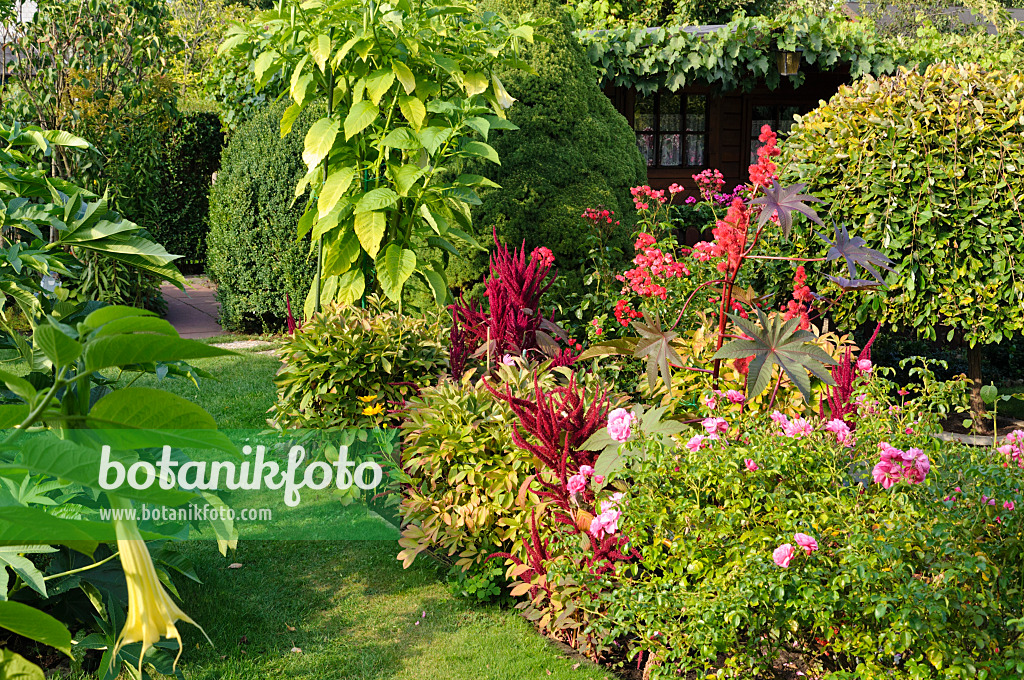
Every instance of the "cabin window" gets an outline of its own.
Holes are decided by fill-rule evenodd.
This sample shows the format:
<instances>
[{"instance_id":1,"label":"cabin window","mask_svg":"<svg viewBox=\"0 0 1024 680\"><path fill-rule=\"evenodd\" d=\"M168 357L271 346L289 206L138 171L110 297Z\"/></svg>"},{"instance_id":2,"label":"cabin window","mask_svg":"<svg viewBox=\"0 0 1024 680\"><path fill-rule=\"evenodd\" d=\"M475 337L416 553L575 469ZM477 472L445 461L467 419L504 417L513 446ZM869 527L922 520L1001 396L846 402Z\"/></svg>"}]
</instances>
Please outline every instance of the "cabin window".
<instances>
[{"instance_id":1,"label":"cabin window","mask_svg":"<svg viewBox=\"0 0 1024 680\"><path fill-rule=\"evenodd\" d=\"M763 105L752 107L750 138L750 164L757 164L757 151L764 145L758 138L764 125L768 125L778 134L780 139L784 138L795 124L795 116L804 114L813 108L813 106L796 106Z\"/></svg>"},{"instance_id":2,"label":"cabin window","mask_svg":"<svg viewBox=\"0 0 1024 680\"><path fill-rule=\"evenodd\" d=\"M677 92L656 92L645 95L637 93L634 111L634 127L639 149L649 168L681 167L690 168L706 168L708 144L708 99L706 95Z\"/></svg>"}]
</instances>

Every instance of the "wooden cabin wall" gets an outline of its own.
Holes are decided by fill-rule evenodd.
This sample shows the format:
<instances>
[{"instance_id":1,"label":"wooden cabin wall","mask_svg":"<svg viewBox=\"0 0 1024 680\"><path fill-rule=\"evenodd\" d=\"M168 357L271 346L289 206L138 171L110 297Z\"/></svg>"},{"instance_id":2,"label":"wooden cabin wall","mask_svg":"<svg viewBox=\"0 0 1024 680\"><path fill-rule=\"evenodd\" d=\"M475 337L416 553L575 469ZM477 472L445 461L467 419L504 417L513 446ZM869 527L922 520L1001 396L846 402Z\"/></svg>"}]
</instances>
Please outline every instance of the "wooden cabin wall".
<instances>
[{"instance_id":1,"label":"wooden cabin wall","mask_svg":"<svg viewBox=\"0 0 1024 680\"><path fill-rule=\"evenodd\" d=\"M762 85L747 93L715 93L709 88L694 87L683 89L684 93L707 94L709 109L707 167L719 169L726 180L726 190L747 182L750 157L754 106L797 106L808 111L816 107L821 100L827 100L836 93L841 85L849 81L848 71L808 72L804 83L795 89L788 80L773 91ZM696 188L691 177L703 168L648 168L648 183L655 189L666 189L672 182L682 185L692 193ZM620 87L606 87L605 93L633 128L636 91Z\"/></svg>"}]
</instances>

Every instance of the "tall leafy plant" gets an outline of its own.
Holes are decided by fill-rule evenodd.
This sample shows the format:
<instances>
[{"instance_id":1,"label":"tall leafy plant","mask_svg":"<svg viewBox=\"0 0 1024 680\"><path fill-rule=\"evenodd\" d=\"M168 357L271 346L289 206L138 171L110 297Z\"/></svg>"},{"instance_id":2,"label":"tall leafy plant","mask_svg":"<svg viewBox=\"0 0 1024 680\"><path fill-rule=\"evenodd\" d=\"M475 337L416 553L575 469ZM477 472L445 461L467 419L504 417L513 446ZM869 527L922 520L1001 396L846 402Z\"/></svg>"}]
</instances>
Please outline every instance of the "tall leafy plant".
<instances>
[{"instance_id":1,"label":"tall leafy plant","mask_svg":"<svg viewBox=\"0 0 1024 680\"><path fill-rule=\"evenodd\" d=\"M319 267L305 307L307 314L319 309L322 300L353 301L375 288L396 302L412 275L420 276L441 305L449 298L443 267L450 254L458 255L457 242L471 245L469 206L479 202L475 189L494 185L481 176L457 173L461 164L476 157L499 163L498 155L486 140L491 129L511 129L503 111L513 103L497 74L500 68L520 66L515 54L520 41L532 41L535 22L512 23L492 13L481 13L467 0L381 3L344 0L339 2L282 0L247 25L234 24L219 52L249 55L260 87L281 74L288 80L291 103L280 124L285 136L300 113L313 101L327 100L327 113L313 124L305 138L303 158L308 171L295 190L298 197L311 188L307 209L299 224L299 236L312 232Z\"/></svg>"}]
</instances>

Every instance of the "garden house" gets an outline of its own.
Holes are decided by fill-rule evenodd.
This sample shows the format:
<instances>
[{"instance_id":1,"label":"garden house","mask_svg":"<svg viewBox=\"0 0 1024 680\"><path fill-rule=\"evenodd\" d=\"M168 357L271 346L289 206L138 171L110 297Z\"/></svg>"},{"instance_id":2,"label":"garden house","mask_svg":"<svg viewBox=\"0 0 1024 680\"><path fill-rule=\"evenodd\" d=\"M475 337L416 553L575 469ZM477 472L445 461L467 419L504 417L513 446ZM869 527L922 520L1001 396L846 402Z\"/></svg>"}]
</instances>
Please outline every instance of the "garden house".
<instances>
[{"instance_id":1,"label":"garden house","mask_svg":"<svg viewBox=\"0 0 1024 680\"><path fill-rule=\"evenodd\" d=\"M706 168L718 168L725 178L727 190L746 181L748 166L756 161L759 131L766 123L783 136L794 125L794 116L809 112L837 92L840 86L869 73L879 75L893 72L897 65L917 65L925 55L877 35L872 23L856 19L862 8L856 3L848 3L844 12L818 16L783 16L771 18L741 18L727 25L642 28L583 31L576 33L600 75L605 92L633 128L641 154L647 163L650 186L664 189L674 182L693 190L692 175ZM958 22L987 24L991 33L996 27L966 10L953 10ZM1010 14L1021 19L1021 9Z\"/></svg>"}]
</instances>

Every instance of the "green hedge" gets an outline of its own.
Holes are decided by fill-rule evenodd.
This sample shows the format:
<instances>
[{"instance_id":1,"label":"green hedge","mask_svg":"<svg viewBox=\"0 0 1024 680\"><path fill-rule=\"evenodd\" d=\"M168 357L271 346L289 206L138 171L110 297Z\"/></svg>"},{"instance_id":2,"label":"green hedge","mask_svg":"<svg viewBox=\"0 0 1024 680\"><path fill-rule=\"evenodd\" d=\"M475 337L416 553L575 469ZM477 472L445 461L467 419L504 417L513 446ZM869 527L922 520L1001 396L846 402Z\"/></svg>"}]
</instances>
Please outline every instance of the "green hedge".
<instances>
[{"instance_id":1,"label":"green hedge","mask_svg":"<svg viewBox=\"0 0 1024 680\"><path fill-rule=\"evenodd\" d=\"M571 31L570 21L560 5L549 0L497 0L493 9L511 16L526 11L555 21L537 32L547 40L530 46L522 56L536 72L512 71L501 75L508 92L518 100L509 111L509 118L520 130L492 132L489 140L501 159L501 166L489 166L478 170L502 186L485 194L473 215L474 226L483 243L489 242L493 225L503 243L518 247L525 239L527 252L542 245L552 249L560 274L575 280L574 272L588 256L579 234L584 227L581 216L585 208L601 205L616 212L623 222L612 243L627 252L633 209L628 188L646 183L646 171L629 124L597 85L597 75ZM452 272L451 281L456 285L483 278L487 257L481 254L471 261L465 271Z\"/></svg>"},{"instance_id":2,"label":"green hedge","mask_svg":"<svg viewBox=\"0 0 1024 680\"><path fill-rule=\"evenodd\" d=\"M183 256L177 262L180 269L193 272L201 270L205 262L208 227L209 197L213 174L220 168L220 158L224 139L219 118L214 112L192 112L183 114L177 125L168 135L163 153L164 173L157 191L158 217L148 228L154 238L170 252Z\"/></svg>"},{"instance_id":3,"label":"green hedge","mask_svg":"<svg viewBox=\"0 0 1024 680\"><path fill-rule=\"evenodd\" d=\"M309 106L288 135L281 139L279 124L285 106L276 105L266 109L247 122L232 137L222 156L221 170L210 194L210 228L207 257L207 273L219 286L222 325L229 330L275 330L283 327L286 320L285 295L290 294L296 316L300 315L315 269L315 260L309 257L309 237L297 242L297 224L303 209L303 200L293 202L295 185L306 171L301 158L304 137L309 127L326 110L323 105Z\"/></svg>"}]
</instances>

